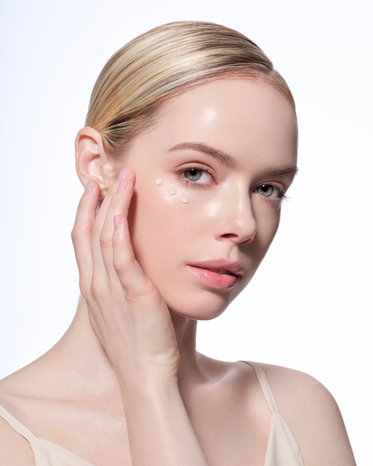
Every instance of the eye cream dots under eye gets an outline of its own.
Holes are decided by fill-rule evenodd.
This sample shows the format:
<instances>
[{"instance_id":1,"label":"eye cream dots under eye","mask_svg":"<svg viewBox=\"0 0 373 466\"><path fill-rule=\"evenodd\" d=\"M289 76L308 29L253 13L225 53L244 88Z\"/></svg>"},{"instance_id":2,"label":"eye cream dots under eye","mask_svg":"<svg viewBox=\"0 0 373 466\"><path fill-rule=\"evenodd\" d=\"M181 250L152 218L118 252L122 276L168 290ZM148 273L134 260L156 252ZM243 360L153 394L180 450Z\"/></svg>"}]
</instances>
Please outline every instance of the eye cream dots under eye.
<instances>
[{"instance_id":1,"label":"eye cream dots under eye","mask_svg":"<svg viewBox=\"0 0 373 466\"><path fill-rule=\"evenodd\" d=\"M182 197L181 200L182 203L184 204L188 204L189 202L189 201L186 197ZM172 197L173 196L177 193L176 192L172 187L170 190L169 188L169 193ZM157 186L158 186L162 185L162 181L161 179L157 179L155 182Z\"/></svg>"}]
</instances>

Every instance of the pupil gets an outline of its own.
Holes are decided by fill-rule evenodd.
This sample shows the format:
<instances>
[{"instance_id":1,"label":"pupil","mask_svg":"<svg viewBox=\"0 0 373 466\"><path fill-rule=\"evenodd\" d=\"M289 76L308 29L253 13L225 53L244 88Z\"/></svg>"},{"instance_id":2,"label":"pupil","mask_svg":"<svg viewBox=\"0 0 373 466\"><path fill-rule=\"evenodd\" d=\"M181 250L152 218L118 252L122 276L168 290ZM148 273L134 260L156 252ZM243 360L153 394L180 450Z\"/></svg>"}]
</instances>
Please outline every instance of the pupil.
<instances>
[{"instance_id":1,"label":"pupil","mask_svg":"<svg viewBox=\"0 0 373 466\"><path fill-rule=\"evenodd\" d=\"M191 168L185 171L185 173L186 178L187 178L191 181L196 181L200 179L202 175L202 170L196 169L195 168Z\"/></svg>"},{"instance_id":2,"label":"pupil","mask_svg":"<svg viewBox=\"0 0 373 466\"><path fill-rule=\"evenodd\" d=\"M268 197L272 194L274 190L273 186L269 185L262 185L260 188L261 191L264 196Z\"/></svg>"}]
</instances>

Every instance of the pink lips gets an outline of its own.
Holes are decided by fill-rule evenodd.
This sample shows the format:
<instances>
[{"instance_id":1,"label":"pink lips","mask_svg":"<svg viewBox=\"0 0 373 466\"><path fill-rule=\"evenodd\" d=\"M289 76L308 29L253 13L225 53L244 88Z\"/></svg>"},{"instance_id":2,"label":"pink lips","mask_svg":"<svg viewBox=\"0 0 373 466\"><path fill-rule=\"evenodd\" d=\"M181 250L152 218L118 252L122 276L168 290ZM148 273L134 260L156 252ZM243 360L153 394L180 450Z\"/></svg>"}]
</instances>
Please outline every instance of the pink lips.
<instances>
[{"instance_id":1,"label":"pink lips","mask_svg":"<svg viewBox=\"0 0 373 466\"><path fill-rule=\"evenodd\" d=\"M233 287L237 282L240 276L244 275L244 270L240 263L236 262L230 262L223 260L210 260L192 264L188 264L187 267L200 281L211 288L220 289L228 289Z\"/></svg>"}]
</instances>

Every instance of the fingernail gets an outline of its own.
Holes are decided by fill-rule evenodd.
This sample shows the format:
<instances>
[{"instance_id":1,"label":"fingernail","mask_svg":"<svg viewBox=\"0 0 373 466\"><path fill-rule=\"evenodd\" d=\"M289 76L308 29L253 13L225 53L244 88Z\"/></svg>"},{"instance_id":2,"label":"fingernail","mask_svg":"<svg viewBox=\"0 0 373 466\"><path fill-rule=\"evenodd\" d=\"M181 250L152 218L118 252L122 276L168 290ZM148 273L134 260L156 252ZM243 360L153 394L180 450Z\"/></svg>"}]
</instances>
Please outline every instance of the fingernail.
<instances>
[{"instance_id":1,"label":"fingernail","mask_svg":"<svg viewBox=\"0 0 373 466\"><path fill-rule=\"evenodd\" d=\"M120 192L124 190L126 186L129 182L130 181L126 178L122 178L119 183L117 190L117 192Z\"/></svg>"},{"instance_id":2,"label":"fingernail","mask_svg":"<svg viewBox=\"0 0 373 466\"><path fill-rule=\"evenodd\" d=\"M130 173L130 169L127 167L126 167L122 169L118 177L118 181L119 181L123 178L127 177Z\"/></svg>"},{"instance_id":3,"label":"fingernail","mask_svg":"<svg viewBox=\"0 0 373 466\"><path fill-rule=\"evenodd\" d=\"M114 215L113 221L114 219L114 226L115 228L119 228L121 225L121 216L119 215L115 216Z\"/></svg>"},{"instance_id":4,"label":"fingernail","mask_svg":"<svg viewBox=\"0 0 373 466\"><path fill-rule=\"evenodd\" d=\"M85 188L85 193L88 192L93 188L94 184L94 180L92 178L88 183Z\"/></svg>"}]
</instances>

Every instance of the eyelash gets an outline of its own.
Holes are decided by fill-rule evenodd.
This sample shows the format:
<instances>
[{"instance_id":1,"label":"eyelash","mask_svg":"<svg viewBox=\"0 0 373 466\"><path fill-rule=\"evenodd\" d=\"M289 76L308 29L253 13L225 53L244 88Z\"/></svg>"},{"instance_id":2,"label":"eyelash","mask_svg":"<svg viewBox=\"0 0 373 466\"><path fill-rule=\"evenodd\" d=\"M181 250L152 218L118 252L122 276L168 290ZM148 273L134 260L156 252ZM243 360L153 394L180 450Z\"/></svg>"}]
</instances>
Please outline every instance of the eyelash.
<instances>
[{"instance_id":1,"label":"eyelash","mask_svg":"<svg viewBox=\"0 0 373 466\"><path fill-rule=\"evenodd\" d=\"M204 183L199 183L191 181L186 178L185 173L193 169L202 171L209 174L213 179L213 174L205 168L199 165L195 165L185 168L184 168L176 173L179 180L187 186L199 189L206 188L211 188L216 182ZM285 193L279 186L268 183L264 183L254 188L254 192L257 192L258 189L263 186L271 186L279 190L279 196L275 198L268 197L262 196L266 201L275 203L280 201L281 202L289 198Z\"/></svg>"}]
</instances>

